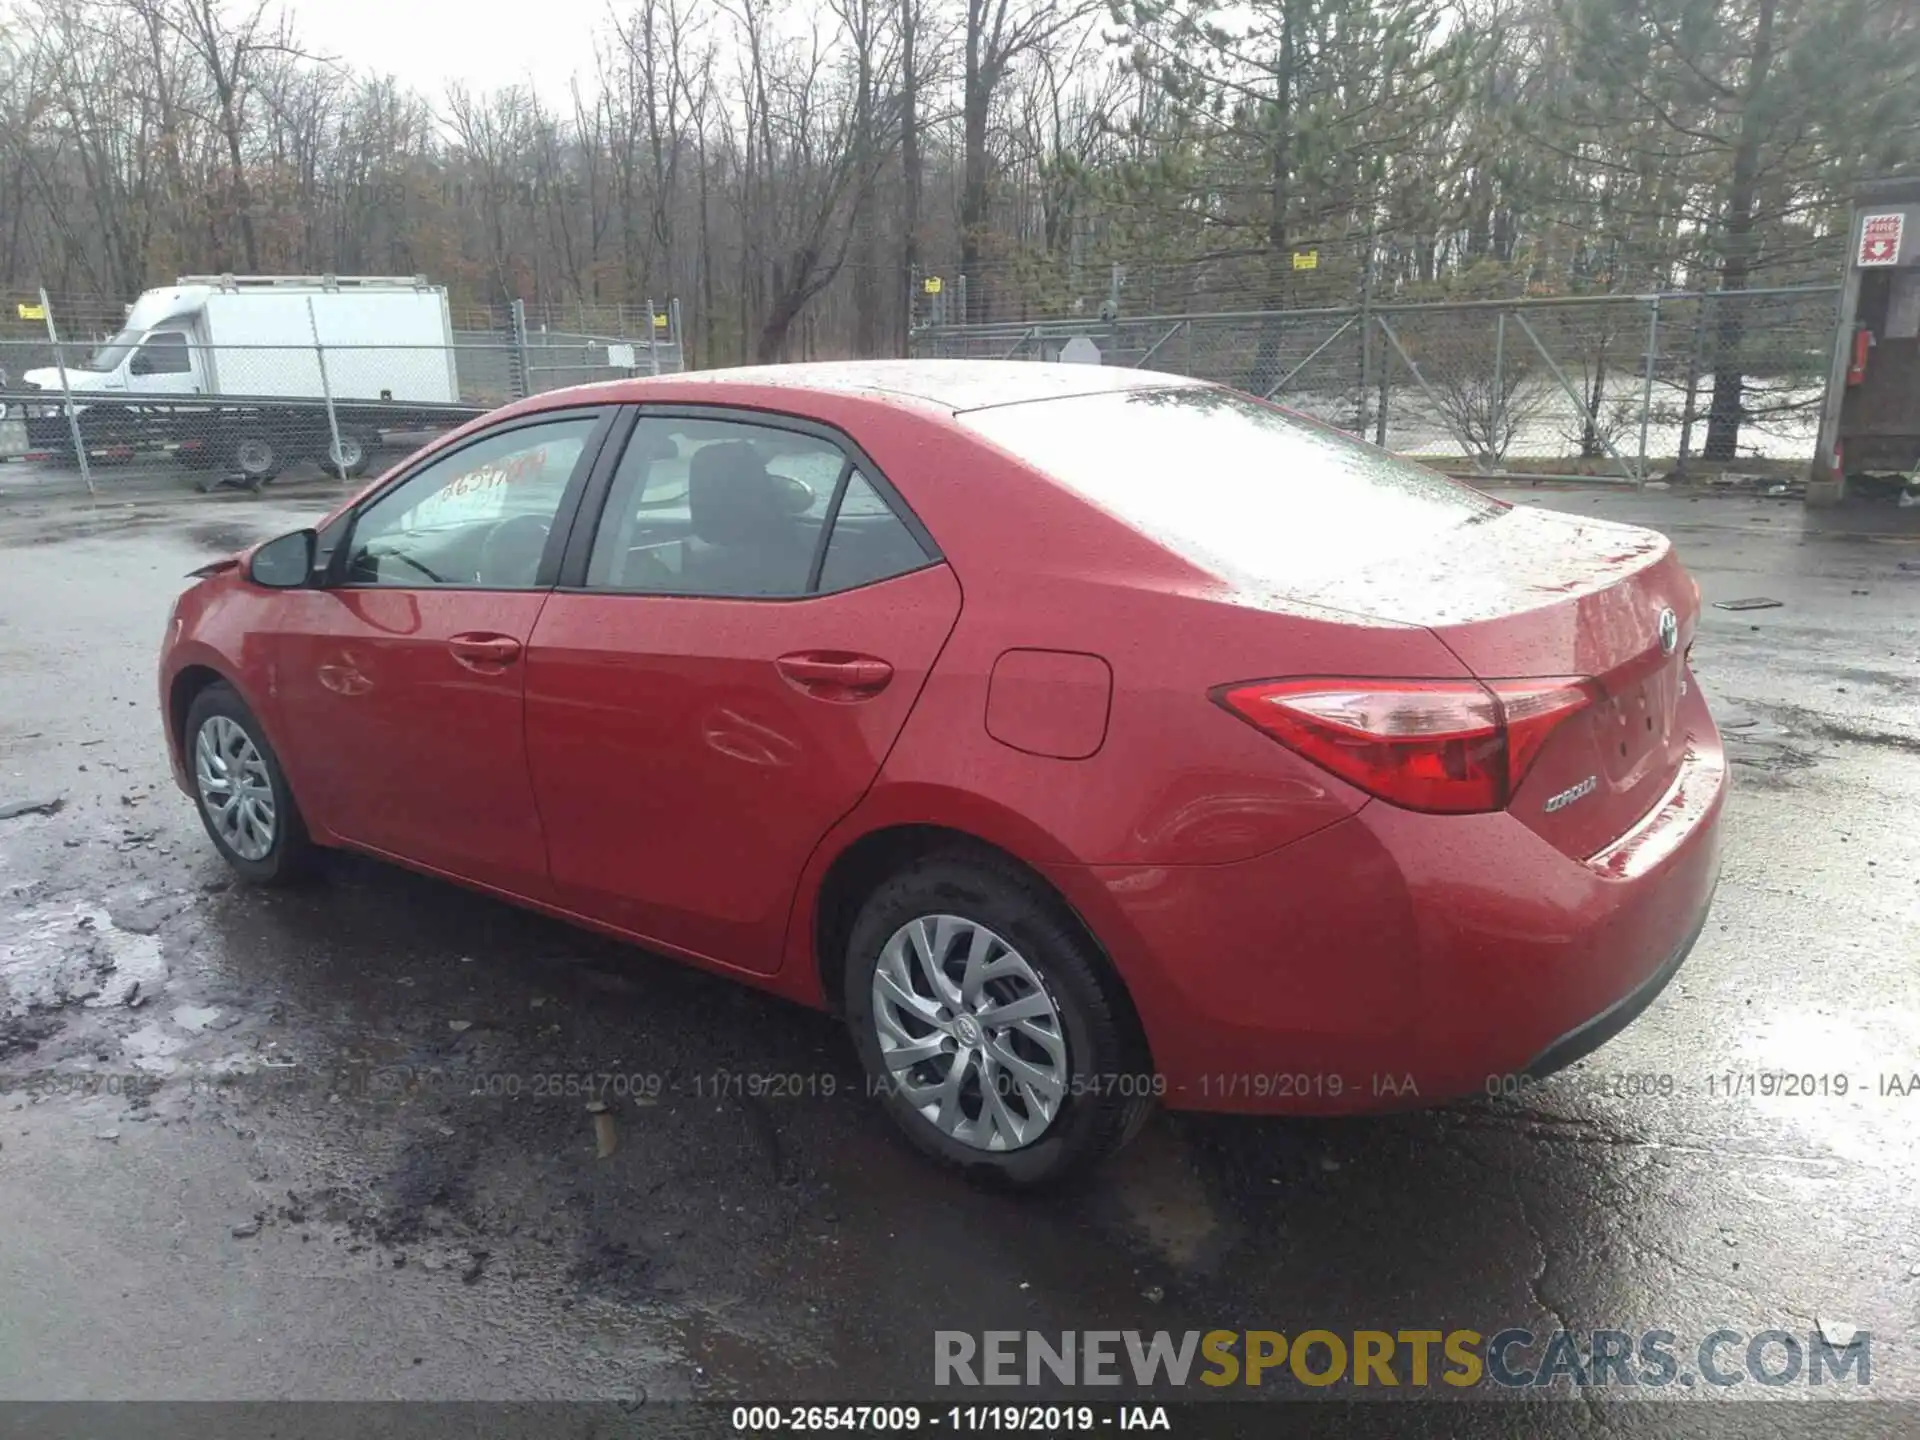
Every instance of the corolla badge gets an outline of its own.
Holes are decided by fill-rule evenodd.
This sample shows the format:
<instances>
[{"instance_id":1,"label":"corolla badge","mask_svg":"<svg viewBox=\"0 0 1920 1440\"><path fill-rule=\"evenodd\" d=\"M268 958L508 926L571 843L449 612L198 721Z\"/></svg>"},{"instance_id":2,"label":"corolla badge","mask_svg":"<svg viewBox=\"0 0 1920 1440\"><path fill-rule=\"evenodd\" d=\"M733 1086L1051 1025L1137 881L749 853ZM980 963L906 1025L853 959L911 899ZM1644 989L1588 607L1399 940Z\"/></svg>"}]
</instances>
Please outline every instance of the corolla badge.
<instances>
[{"instance_id":1,"label":"corolla badge","mask_svg":"<svg viewBox=\"0 0 1920 1440\"><path fill-rule=\"evenodd\" d=\"M1545 802L1543 808L1546 813L1554 813L1597 790L1597 776L1590 775L1574 785L1548 798Z\"/></svg>"},{"instance_id":2,"label":"corolla badge","mask_svg":"<svg viewBox=\"0 0 1920 1440\"><path fill-rule=\"evenodd\" d=\"M1677 616L1673 608L1664 608L1660 613L1657 620L1657 633L1661 649L1662 655L1672 655L1677 648L1679 633Z\"/></svg>"}]
</instances>

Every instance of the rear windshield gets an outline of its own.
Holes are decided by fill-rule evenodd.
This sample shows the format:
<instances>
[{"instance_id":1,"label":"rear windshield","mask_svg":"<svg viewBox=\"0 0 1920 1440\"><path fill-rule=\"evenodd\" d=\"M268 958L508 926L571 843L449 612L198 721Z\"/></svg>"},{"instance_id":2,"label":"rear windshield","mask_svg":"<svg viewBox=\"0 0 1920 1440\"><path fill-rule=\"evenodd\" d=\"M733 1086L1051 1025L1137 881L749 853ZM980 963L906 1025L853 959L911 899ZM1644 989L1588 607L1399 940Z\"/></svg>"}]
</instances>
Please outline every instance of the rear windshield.
<instances>
[{"instance_id":1,"label":"rear windshield","mask_svg":"<svg viewBox=\"0 0 1920 1440\"><path fill-rule=\"evenodd\" d=\"M1222 577L1289 586L1428 545L1450 529L1503 512L1507 506L1408 461L1234 392L1209 386L1112 392L994 407L960 414L958 420L1165 546Z\"/></svg>"}]
</instances>

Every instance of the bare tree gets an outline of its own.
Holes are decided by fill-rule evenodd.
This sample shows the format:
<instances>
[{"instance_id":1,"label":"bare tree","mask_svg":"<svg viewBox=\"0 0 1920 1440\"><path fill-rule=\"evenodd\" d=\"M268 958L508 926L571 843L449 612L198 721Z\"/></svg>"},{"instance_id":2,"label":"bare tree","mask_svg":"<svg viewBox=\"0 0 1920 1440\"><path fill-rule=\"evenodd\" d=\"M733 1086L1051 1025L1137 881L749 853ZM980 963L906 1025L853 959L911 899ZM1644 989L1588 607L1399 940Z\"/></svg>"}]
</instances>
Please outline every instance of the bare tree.
<instances>
[{"instance_id":1,"label":"bare tree","mask_svg":"<svg viewBox=\"0 0 1920 1440\"><path fill-rule=\"evenodd\" d=\"M596 64L563 95L463 89L435 98L307 52L277 0L0 0L0 284L90 293L103 324L139 289L183 272L232 269L420 272L448 285L457 300L600 308L610 327L650 300L690 300L688 343L704 363L814 354L878 354L906 346L923 271L965 278L966 319L1081 313L1105 295L1110 264L1128 267L1127 305L1217 309L1353 305L1359 300L1600 294L1713 284L1726 291L1698 335L1714 455L1796 386L1762 386L1781 340L1759 321L1757 286L1829 279L1839 260L1850 180L1920 166L1920 21L1906 0L1110 0L1120 36L1102 34L1091 0L616 0L590 38ZM1271 325L1235 364L1257 390L1277 380L1281 331Z\"/></svg>"},{"instance_id":2,"label":"bare tree","mask_svg":"<svg viewBox=\"0 0 1920 1440\"><path fill-rule=\"evenodd\" d=\"M893 145L892 127L883 127L878 89L882 76L893 68L896 23L889 0L828 0L841 21L850 47L853 78L853 112L852 161L855 171L852 200L851 243L855 273L853 342L857 353L870 356L879 350L884 290L878 237L876 186L879 167Z\"/></svg>"},{"instance_id":3,"label":"bare tree","mask_svg":"<svg viewBox=\"0 0 1920 1440\"><path fill-rule=\"evenodd\" d=\"M466 210L480 218L486 264L497 299L516 296L518 223L522 212L531 207L531 194L523 181L529 170L528 157L536 150L537 104L529 90L514 85L487 96L477 96L458 83L448 89L445 118L456 139L459 157L468 171L472 182L463 195Z\"/></svg>"},{"instance_id":4,"label":"bare tree","mask_svg":"<svg viewBox=\"0 0 1920 1440\"><path fill-rule=\"evenodd\" d=\"M968 319L982 318L987 312L987 287L979 265L988 221L991 158L988 137L992 107L1011 66L1020 57L1084 22L1100 7L1090 3L1048 4L1045 0L966 0L962 89L963 173L959 219L961 230L960 270L968 277Z\"/></svg>"},{"instance_id":5,"label":"bare tree","mask_svg":"<svg viewBox=\"0 0 1920 1440\"><path fill-rule=\"evenodd\" d=\"M919 281L921 212L923 183L921 129L921 79L923 20L922 0L899 0L900 78L902 201L899 285L904 301L899 338L900 353L905 354L909 345L913 308L913 286Z\"/></svg>"},{"instance_id":6,"label":"bare tree","mask_svg":"<svg viewBox=\"0 0 1920 1440\"><path fill-rule=\"evenodd\" d=\"M258 89L267 66L276 60L309 58L292 43L290 24L283 11L269 20L269 0L254 0L253 7L234 18L215 0L156 0L153 13L195 53L211 88L215 118L225 149L228 185L223 207L226 216L237 221L244 264L256 273L261 267L245 153L246 138Z\"/></svg>"},{"instance_id":7,"label":"bare tree","mask_svg":"<svg viewBox=\"0 0 1920 1440\"><path fill-rule=\"evenodd\" d=\"M676 217L679 212L682 166L688 155L689 110L693 99L686 62L699 63L708 21L694 16L679 0L643 0L623 19L615 18L614 33L622 56L626 122L634 129L633 143L640 153L640 168L629 168L628 203L638 202L645 214L644 240L639 248L640 272L629 274L629 291L652 293L661 280L675 270Z\"/></svg>"},{"instance_id":8,"label":"bare tree","mask_svg":"<svg viewBox=\"0 0 1920 1440\"><path fill-rule=\"evenodd\" d=\"M748 179L743 190L753 206L753 278L765 305L753 352L762 363L789 358L790 332L811 301L831 284L844 266L852 237L852 198L865 176L856 140L855 98L834 81L829 48L817 28L800 40L782 41L770 33L765 5L743 0L740 15L747 46L742 79L747 119Z\"/></svg>"}]
</instances>

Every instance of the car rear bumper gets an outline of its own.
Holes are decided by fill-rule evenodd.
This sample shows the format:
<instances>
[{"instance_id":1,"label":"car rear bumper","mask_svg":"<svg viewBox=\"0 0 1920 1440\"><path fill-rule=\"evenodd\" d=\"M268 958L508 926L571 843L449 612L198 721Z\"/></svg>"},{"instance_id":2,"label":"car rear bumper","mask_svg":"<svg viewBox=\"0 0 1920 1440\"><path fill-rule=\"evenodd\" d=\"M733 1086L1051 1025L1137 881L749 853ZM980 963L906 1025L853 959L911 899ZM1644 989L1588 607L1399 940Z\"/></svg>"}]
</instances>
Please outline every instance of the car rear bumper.
<instances>
[{"instance_id":1,"label":"car rear bumper","mask_svg":"<svg viewBox=\"0 0 1920 1440\"><path fill-rule=\"evenodd\" d=\"M1593 1053L1626 1028L1660 996L1690 954L1706 922L1709 910L1704 907L1693 929L1656 972L1604 1010L1566 1032L1534 1057L1525 1070L1526 1078L1537 1081L1549 1077Z\"/></svg>"},{"instance_id":2,"label":"car rear bumper","mask_svg":"<svg viewBox=\"0 0 1920 1440\"><path fill-rule=\"evenodd\" d=\"M1232 866L1086 867L1052 872L1110 950L1137 1003L1166 1100L1174 1108L1255 1113L1341 1113L1400 1108L1513 1088L1573 1062L1609 1040L1651 1004L1682 964L1704 925L1719 873L1719 826L1727 773L1719 738L1706 720L1668 794L1626 836L1586 861L1563 855L1510 814L1427 817L1379 803L1277 852Z\"/></svg>"}]
</instances>

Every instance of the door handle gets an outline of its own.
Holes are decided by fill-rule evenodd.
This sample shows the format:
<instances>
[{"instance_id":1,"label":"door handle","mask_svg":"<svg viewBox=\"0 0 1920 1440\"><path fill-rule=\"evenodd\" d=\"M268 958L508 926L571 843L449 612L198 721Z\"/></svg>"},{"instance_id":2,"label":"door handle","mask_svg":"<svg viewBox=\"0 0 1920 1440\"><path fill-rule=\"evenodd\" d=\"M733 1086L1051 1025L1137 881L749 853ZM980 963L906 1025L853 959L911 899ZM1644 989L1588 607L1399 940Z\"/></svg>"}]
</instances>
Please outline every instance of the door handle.
<instances>
[{"instance_id":1,"label":"door handle","mask_svg":"<svg viewBox=\"0 0 1920 1440\"><path fill-rule=\"evenodd\" d=\"M850 701L869 698L881 692L891 680L894 670L889 663L875 657L839 651L804 651L781 656L774 662L783 679L796 689L815 698L834 701Z\"/></svg>"},{"instance_id":2,"label":"door handle","mask_svg":"<svg viewBox=\"0 0 1920 1440\"><path fill-rule=\"evenodd\" d=\"M450 637L447 643L453 658L465 667L485 673L503 668L517 660L522 650L520 642L512 637L484 632L470 632Z\"/></svg>"}]
</instances>

